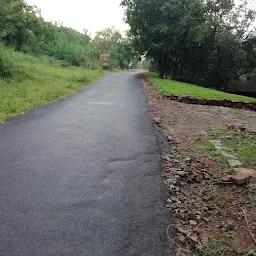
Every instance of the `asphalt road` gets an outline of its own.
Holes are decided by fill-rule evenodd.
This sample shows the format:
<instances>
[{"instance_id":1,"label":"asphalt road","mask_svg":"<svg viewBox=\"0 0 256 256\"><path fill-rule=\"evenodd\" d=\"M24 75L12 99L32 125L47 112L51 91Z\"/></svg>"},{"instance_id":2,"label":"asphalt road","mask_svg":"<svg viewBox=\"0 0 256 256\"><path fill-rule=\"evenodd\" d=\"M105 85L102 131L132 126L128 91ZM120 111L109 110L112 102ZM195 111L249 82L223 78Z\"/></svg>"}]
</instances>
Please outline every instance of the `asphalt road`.
<instances>
[{"instance_id":1,"label":"asphalt road","mask_svg":"<svg viewBox=\"0 0 256 256\"><path fill-rule=\"evenodd\" d=\"M86 86L84 90L72 96L37 109L8 121L0 126L0 171L1 175L0 186L0 256L7 256L67 256L85 255L92 256L114 256L133 255L158 256L165 255L166 229L168 219L164 204L165 194L161 179L161 163L158 143L140 83L133 72L106 74L103 80L95 84Z\"/></svg>"}]
</instances>

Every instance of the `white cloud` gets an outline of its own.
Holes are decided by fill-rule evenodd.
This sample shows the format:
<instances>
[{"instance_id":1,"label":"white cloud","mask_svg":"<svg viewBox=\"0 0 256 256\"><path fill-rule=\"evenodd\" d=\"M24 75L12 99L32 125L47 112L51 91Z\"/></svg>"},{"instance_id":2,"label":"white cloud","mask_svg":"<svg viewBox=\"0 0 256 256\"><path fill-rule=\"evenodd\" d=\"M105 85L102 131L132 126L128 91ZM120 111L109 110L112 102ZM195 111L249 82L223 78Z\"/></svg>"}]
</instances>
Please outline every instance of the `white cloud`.
<instances>
[{"instance_id":1,"label":"white cloud","mask_svg":"<svg viewBox=\"0 0 256 256\"><path fill-rule=\"evenodd\" d=\"M82 31L82 29L87 29L93 34L97 31L104 29L104 28L114 26L122 32L128 29L128 26L124 23L123 18L124 17L123 10L120 6L121 0L74 0L70 1L56 0L27 0L27 3L31 5L35 5L42 10L42 16L48 21L58 21L62 22L65 26L73 28L77 30Z\"/></svg>"}]
</instances>

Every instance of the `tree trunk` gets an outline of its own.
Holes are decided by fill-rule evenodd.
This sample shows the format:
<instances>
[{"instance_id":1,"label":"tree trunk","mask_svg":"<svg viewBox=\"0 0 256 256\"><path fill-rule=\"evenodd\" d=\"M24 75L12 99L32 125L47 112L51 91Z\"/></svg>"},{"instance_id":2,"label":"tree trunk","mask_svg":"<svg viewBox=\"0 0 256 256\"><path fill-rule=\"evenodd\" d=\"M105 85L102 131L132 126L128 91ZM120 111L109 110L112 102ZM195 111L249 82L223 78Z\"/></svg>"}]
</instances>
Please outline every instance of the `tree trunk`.
<instances>
[{"instance_id":1,"label":"tree trunk","mask_svg":"<svg viewBox=\"0 0 256 256\"><path fill-rule=\"evenodd\" d=\"M164 77L164 68L160 66L159 69L159 77L163 79Z\"/></svg>"},{"instance_id":2,"label":"tree trunk","mask_svg":"<svg viewBox=\"0 0 256 256\"><path fill-rule=\"evenodd\" d=\"M180 66L180 78L182 82L183 80L183 64L181 61Z\"/></svg>"},{"instance_id":3,"label":"tree trunk","mask_svg":"<svg viewBox=\"0 0 256 256\"><path fill-rule=\"evenodd\" d=\"M227 78L224 85L223 86L223 91L225 91L225 93L228 89L229 81L230 83L230 78Z\"/></svg>"},{"instance_id":4,"label":"tree trunk","mask_svg":"<svg viewBox=\"0 0 256 256\"><path fill-rule=\"evenodd\" d=\"M173 65L172 74L172 78L170 79L174 80L175 79L176 69L176 61L174 61Z\"/></svg>"}]
</instances>

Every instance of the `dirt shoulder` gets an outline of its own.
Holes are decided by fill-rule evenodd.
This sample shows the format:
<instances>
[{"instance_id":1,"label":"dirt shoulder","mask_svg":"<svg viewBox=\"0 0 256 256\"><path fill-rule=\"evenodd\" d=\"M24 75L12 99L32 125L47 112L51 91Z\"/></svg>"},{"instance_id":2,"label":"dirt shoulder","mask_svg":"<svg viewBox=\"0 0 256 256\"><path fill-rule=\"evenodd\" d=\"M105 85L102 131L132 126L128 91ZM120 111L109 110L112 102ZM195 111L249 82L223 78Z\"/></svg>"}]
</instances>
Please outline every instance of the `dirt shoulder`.
<instances>
[{"instance_id":1,"label":"dirt shoulder","mask_svg":"<svg viewBox=\"0 0 256 256\"><path fill-rule=\"evenodd\" d=\"M234 172L223 156L219 155L213 146L209 144L210 139L222 138L231 136L226 134L225 127L233 127L232 136L237 134L241 131L235 127L242 127L246 131L246 135L256 139L256 112L216 106L193 105L170 100L158 95L157 88L153 85L142 75L140 77L149 106L151 115L166 139L171 145L171 151L163 154L163 180L169 192L169 198L166 205L174 220L174 228L178 231L176 239L170 238L177 246L177 255L256 255L254 239L256 235L256 182L253 177L246 185L238 186L229 181L224 181L224 177Z\"/></svg>"}]
</instances>

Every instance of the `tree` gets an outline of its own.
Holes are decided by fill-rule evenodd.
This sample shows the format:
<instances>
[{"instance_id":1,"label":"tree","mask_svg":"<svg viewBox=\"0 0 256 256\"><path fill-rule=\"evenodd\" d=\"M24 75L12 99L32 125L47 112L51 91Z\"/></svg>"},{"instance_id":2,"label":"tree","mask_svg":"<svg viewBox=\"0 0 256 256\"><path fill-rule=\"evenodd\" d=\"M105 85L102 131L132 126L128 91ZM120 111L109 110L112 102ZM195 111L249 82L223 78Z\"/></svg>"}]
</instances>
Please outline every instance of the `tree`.
<instances>
[{"instance_id":1,"label":"tree","mask_svg":"<svg viewBox=\"0 0 256 256\"><path fill-rule=\"evenodd\" d=\"M243 1L238 7L233 0L152 0L148 1L142 0L123 0L122 5L125 9L126 21L131 27L130 32L132 36L134 49L140 54L154 60L154 66L158 68L160 78L166 77L171 74L172 78L189 80L195 83L203 85L222 89L226 89L228 84L232 79L236 79L248 67L254 64L248 64L254 55L255 44L253 39L246 39L250 25L255 19L255 13L249 6L246 0Z\"/></svg>"},{"instance_id":2,"label":"tree","mask_svg":"<svg viewBox=\"0 0 256 256\"><path fill-rule=\"evenodd\" d=\"M111 67L114 68L122 68L120 69L128 68L131 62L134 57L134 53L130 41L127 37L123 37L119 31L116 28L112 27L111 28L107 28L101 31L96 32L95 38L94 38L93 42L98 48L100 52L108 52L111 56Z\"/></svg>"},{"instance_id":3,"label":"tree","mask_svg":"<svg viewBox=\"0 0 256 256\"><path fill-rule=\"evenodd\" d=\"M36 8L28 5L22 0L13 0L15 1L7 0L0 0L1 7L0 14L0 36L4 42L8 45L13 45L19 52L24 46L24 45L39 34L40 34L40 27L42 20L39 16L41 12Z\"/></svg>"}]
</instances>

